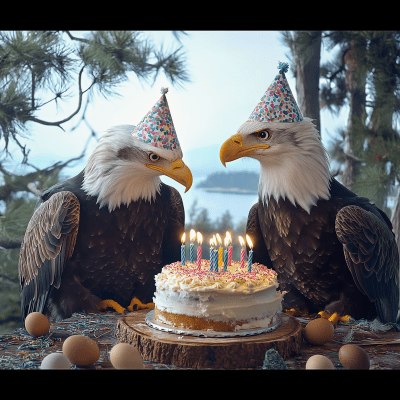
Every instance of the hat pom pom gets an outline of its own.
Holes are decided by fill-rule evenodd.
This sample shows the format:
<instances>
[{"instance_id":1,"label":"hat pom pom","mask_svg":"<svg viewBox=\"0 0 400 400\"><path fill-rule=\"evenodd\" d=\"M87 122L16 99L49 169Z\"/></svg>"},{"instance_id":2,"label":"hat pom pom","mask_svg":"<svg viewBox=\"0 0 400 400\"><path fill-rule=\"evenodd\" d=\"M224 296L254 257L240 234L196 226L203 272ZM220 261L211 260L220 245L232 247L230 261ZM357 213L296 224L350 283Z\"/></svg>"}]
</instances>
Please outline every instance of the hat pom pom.
<instances>
[{"instance_id":1,"label":"hat pom pom","mask_svg":"<svg viewBox=\"0 0 400 400\"><path fill-rule=\"evenodd\" d=\"M168 88L161 87L161 94L163 95L167 93L168 92Z\"/></svg>"},{"instance_id":2,"label":"hat pom pom","mask_svg":"<svg viewBox=\"0 0 400 400\"><path fill-rule=\"evenodd\" d=\"M285 72L285 73L287 72L289 68L289 64L285 62L279 62L278 67L279 70L281 70L281 72Z\"/></svg>"}]
</instances>

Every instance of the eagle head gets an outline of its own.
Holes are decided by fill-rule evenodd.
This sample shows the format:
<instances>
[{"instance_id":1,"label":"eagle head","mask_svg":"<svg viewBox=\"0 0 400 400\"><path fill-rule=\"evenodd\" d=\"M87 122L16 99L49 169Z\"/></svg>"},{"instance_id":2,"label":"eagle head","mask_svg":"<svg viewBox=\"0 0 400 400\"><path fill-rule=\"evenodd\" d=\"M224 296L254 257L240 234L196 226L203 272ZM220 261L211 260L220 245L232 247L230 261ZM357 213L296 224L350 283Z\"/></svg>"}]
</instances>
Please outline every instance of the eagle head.
<instances>
[{"instance_id":1,"label":"eagle head","mask_svg":"<svg viewBox=\"0 0 400 400\"><path fill-rule=\"evenodd\" d=\"M220 149L220 159L223 165L227 163L243 157L249 157L259 160L261 167L259 186L259 196L266 204L271 196L277 201L281 198L288 198L294 206L298 205L309 213L311 208L320 198L329 199L329 186L330 178L328 157L326 151L318 137L318 133L309 117L297 122L253 122L248 121L241 125L237 133L224 142Z\"/></svg>"},{"instance_id":2,"label":"eagle head","mask_svg":"<svg viewBox=\"0 0 400 400\"><path fill-rule=\"evenodd\" d=\"M180 148L174 150L155 147L148 143L138 140L131 135L135 125L121 125L110 128L104 133L89 159L84 171L83 189L88 195L97 196L101 207L107 205L110 212L122 204L128 205L131 201L136 201L140 199L151 202L160 190L160 176L165 175L185 186L187 192L192 184L192 173L182 160L182 152Z\"/></svg>"}]
</instances>

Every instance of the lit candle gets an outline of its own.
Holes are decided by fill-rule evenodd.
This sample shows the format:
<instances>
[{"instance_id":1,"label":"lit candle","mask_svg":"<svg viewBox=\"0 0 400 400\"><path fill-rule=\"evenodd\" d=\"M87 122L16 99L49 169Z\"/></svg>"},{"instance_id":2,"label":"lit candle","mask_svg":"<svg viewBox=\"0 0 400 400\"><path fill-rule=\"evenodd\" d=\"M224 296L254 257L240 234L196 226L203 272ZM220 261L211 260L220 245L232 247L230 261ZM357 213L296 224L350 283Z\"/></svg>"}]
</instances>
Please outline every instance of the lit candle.
<instances>
[{"instance_id":1,"label":"lit candle","mask_svg":"<svg viewBox=\"0 0 400 400\"><path fill-rule=\"evenodd\" d=\"M247 234L246 236L246 240L250 248L249 256L248 257L248 272L251 272L252 261L253 255L253 244L249 236Z\"/></svg>"},{"instance_id":2,"label":"lit candle","mask_svg":"<svg viewBox=\"0 0 400 400\"><path fill-rule=\"evenodd\" d=\"M239 237L239 241L242 247L241 249L240 258L240 264L241 268L244 268L245 258L245 247L244 249L245 244L244 240L240 235Z\"/></svg>"},{"instance_id":3,"label":"lit candle","mask_svg":"<svg viewBox=\"0 0 400 400\"><path fill-rule=\"evenodd\" d=\"M202 246L201 248L203 237L202 239L202 234L199 232L197 232L197 239L198 243L197 254L197 268L200 269L201 267L201 262L202 250Z\"/></svg>"},{"instance_id":4,"label":"lit candle","mask_svg":"<svg viewBox=\"0 0 400 400\"><path fill-rule=\"evenodd\" d=\"M196 233L194 229L191 229L190 232L190 262L194 262L194 241L196 237Z\"/></svg>"},{"instance_id":5,"label":"lit candle","mask_svg":"<svg viewBox=\"0 0 400 400\"><path fill-rule=\"evenodd\" d=\"M216 265L218 261L217 258L217 248L216 250L217 244L217 240L214 234L213 237L213 242L212 259L212 271L215 271L218 266Z\"/></svg>"},{"instance_id":6,"label":"lit candle","mask_svg":"<svg viewBox=\"0 0 400 400\"><path fill-rule=\"evenodd\" d=\"M216 236L218 241L219 246L218 251L218 267L223 265L223 252L222 241L220 236L217 232Z\"/></svg>"},{"instance_id":7,"label":"lit candle","mask_svg":"<svg viewBox=\"0 0 400 400\"><path fill-rule=\"evenodd\" d=\"M186 261L185 252L185 233L183 233L181 241L182 239L181 254L181 265L184 266L185 266Z\"/></svg>"},{"instance_id":8,"label":"lit candle","mask_svg":"<svg viewBox=\"0 0 400 400\"><path fill-rule=\"evenodd\" d=\"M210 271L213 271L213 243L214 243L213 239L214 238L210 239Z\"/></svg>"},{"instance_id":9,"label":"lit candle","mask_svg":"<svg viewBox=\"0 0 400 400\"><path fill-rule=\"evenodd\" d=\"M223 260L224 262L224 267L223 272L226 272L228 263L228 252L227 248L229 243L229 238L227 237L225 237L225 247Z\"/></svg>"},{"instance_id":10,"label":"lit candle","mask_svg":"<svg viewBox=\"0 0 400 400\"><path fill-rule=\"evenodd\" d=\"M215 247L213 251L213 260L214 272L218 273L218 251ZM216 246L216 241L215 244Z\"/></svg>"},{"instance_id":11,"label":"lit candle","mask_svg":"<svg viewBox=\"0 0 400 400\"><path fill-rule=\"evenodd\" d=\"M227 230L226 235L227 239L228 237L228 246L229 244L228 251L228 266L231 266L232 260L232 256L233 246L231 245L232 241L232 238L229 232Z\"/></svg>"}]
</instances>

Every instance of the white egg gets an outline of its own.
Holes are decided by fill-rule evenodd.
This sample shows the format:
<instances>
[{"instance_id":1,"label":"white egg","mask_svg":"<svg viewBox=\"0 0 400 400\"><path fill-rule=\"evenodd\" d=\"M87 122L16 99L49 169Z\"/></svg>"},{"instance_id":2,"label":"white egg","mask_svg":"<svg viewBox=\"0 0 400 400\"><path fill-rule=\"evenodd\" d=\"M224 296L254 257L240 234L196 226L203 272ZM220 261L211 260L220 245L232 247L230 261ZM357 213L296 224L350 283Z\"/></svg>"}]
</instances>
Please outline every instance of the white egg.
<instances>
[{"instance_id":1,"label":"white egg","mask_svg":"<svg viewBox=\"0 0 400 400\"><path fill-rule=\"evenodd\" d=\"M60 353L52 353L43 358L40 369L70 369L71 365L69 359L64 354Z\"/></svg>"},{"instance_id":2,"label":"white egg","mask_svg":"<svg viewBox=\"0 0 400 400\"><path fill-rule=\"evenodd\" d=\"M333 364L330 359L325 356L321 355L312 355L307 361L305 369L335 369Z\"/></svg>"}]
</instances>

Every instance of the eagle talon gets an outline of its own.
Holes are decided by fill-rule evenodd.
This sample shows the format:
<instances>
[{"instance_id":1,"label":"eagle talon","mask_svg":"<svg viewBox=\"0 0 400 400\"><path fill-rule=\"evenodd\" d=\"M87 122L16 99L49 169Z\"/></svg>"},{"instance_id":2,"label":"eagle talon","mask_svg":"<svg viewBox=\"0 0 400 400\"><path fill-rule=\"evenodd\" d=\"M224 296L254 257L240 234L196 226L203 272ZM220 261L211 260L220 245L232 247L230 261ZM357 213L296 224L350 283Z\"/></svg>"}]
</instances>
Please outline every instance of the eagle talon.
<instances>
[{"instance_id":1,"label":"eagle talon","mask_svg":"<svg viewBox=\"0 0 400 400\"><path fill-rule=\"evenodd\" d=\"M336 326L338 322L339 321L343 322L347 322L350 320L351 316L349 315L341 316L336 312L335 312L331 314L324 312L326 311L322 311L317 314L322 318L325 319L327 319L332 322L333 325Z\"/></svg>"},{"instance_id":2,"label":"eagle talon","mask_svg":"<svg viewBox=\"0 0 400 400\"><path fill-rule=\"evenodd\" d=\"M132 312L136 310L144 309L149 308L155 308L155 304L151 302L149 303L143 303L135 297L131 300L129 307L128 305L127 309Z\"/></svg>"},{"instance_id":3,"label":"eagle talon","mask_svg":"<svg viewBox=\"0 0 400 400\"><path fill-rule=\"evenodd\" d=\"M117 312L121 314L123 314L125 310L125 308L120 305L115 301L110 299L105 299L107 300L102 300L97 306L98 309L101 310L109 308L112 308Z\"/></svg>"},{"instance_id":4,"label":"eagle talon","mask_svg":"<svg viewBox=\"0 0 400 400\"><path fill-rule=\"evenodd\" d=\"M301 310L296 308L292 308L290 309L284 309L284 312L289 315L292 316L296 317L299 316L303 316L308 315L308 312L305 310Z\"/></svg>"}]
</instances>

